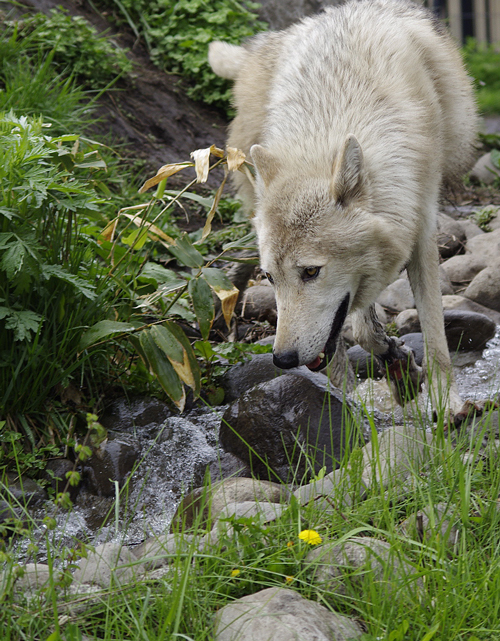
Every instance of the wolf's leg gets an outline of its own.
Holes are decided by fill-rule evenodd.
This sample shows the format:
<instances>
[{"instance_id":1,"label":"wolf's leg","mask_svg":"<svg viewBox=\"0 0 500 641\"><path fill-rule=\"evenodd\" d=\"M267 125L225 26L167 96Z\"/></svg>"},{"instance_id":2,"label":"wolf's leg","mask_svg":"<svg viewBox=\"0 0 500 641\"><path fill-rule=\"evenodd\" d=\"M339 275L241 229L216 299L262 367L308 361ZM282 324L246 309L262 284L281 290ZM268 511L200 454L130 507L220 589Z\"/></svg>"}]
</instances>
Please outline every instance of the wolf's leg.
<instances>
[{"instance_id":1,"label":"wolf's leg","mask_svg":"<svg viewBox=\"0 0 500 641\"><path fill-rule=\"evenodd\" d=\"M387 367L388 378L390 382L393 395L400 405L416 397L420 391L422 382L421 369L415 362L413 352L404 345L403 341L397 338L388 336L378 318L373 304L367 309L359 310L353 313L351 317L354 337L361 347L369 352L373 352L380 362L384 371Z\"/></svg>"},{"instance_id":2,"label":"wolf's leg","mask_svg":"<svg viewBox=\"0 0 500 641\"><path fill-rule=\"evenodd\" d=\"M444 327L442 302L439 279L439 257L435 234L430 232L427 236L422 233L416 244L407 268L409 279L414 295L417 310L424 338L426 354L424 368L427 376L432 405L435 410L443 407L454 415L459 413L463 405L454 382L453 373Z\"/></svg>"}]
</instances>

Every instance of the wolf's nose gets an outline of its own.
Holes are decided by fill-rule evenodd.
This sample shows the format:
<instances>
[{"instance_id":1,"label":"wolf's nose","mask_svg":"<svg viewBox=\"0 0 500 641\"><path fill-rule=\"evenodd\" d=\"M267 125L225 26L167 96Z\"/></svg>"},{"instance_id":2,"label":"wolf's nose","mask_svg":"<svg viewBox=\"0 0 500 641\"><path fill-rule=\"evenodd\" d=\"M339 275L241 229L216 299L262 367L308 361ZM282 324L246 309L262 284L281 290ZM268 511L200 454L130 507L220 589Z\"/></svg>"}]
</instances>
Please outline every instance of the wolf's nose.
<instances>
[{"instance_id":1,"label":"wolf's nose","mask_svg":"<svg viewBox=\"0 0 500 641\"><path fill-rule=\"evenodd\" d=\"M281 369L288 369L296 367L299 365L299 359L297 351L288 351L281 354L273 353L273 361L275 366Z\"/></svg>"}]
</instances>

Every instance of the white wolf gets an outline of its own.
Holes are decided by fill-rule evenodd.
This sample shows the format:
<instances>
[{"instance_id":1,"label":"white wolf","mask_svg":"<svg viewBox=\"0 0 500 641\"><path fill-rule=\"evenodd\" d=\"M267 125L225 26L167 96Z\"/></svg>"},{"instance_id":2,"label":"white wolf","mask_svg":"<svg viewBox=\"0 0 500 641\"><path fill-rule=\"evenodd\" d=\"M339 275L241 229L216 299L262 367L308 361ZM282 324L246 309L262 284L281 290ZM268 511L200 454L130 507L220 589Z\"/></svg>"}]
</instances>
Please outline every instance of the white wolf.
<instances>
[{"instance_id":1,"label":"white wolf","mask_svg":"<svg viewBox=\"0 0 500 641\"><path fill-rule=\"evenodd\" d=\"M241 47L221 42L210 43L209 61L216 74L235 80L234 93L237 115L231 125L228 144L250 155L257 171L256 190L244 176L237 178L239 190L249 209L256 207L255 219L262 266L274 286L279 313L274 350L275 364L284 369L306 364L313 370L322 369L332 354L347 313L351 313L355 337L361 346L374 352L388 366L394 383L401 379L410 353L399 340L386 336L372 306L381 291L407 269L425 339L432 403L456 416L463 406L454 384L444 328L438 272L438 253L435 236L439 194L443 183L454 180L468 170L473 159L477 120L473 91L456 46L437 20L423 8L402 0L361 0L334 7L280 32L260 34ZM400 402L417 394L416 367L410 356L410 379L398 388Z\"/></svg>"}]
</instances>

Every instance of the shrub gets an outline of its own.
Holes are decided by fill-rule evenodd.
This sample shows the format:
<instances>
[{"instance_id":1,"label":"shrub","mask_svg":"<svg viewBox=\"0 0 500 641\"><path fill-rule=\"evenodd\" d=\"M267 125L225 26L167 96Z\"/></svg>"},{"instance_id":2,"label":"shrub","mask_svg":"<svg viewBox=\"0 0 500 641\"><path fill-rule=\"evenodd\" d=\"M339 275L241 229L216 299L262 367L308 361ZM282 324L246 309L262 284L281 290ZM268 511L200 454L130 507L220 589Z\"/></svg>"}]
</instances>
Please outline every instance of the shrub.
<instances>
[{"instance_id":1,"label":"shrub","mask_svg":"<svg viewBox=\"0 0 500 641\"><path fill-rule=\"evenodd\" d=\"M475 80L478 103L481 110L485 112L500 112L500 45L496 45L477 42L474 38L469 38L463 49L463 57L470 73Z\"/></svg>"}]
</instances>

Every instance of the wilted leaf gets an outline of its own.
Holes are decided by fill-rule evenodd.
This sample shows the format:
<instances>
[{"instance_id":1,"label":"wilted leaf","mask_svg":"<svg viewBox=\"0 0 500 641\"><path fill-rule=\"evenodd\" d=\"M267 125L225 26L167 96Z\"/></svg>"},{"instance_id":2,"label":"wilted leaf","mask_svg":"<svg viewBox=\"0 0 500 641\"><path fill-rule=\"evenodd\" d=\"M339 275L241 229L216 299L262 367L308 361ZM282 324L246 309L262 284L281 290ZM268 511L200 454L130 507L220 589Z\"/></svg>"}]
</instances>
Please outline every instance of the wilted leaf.
<instances>
[{"instance_id":1,"label":"wilted leaf","mask_svg":"<svg viewBox=\"0 0 500 641\"><path fill-rule=\"evenodd\" d=\"M151 328L151 335L159 348L164 351L180 379L197 393L199 393L200 381L199 367L189 342L182 329L172 322L168 322L163 325L156 325Z\"/></svg>"},{"instance_id":2,"label":"wilted leaf","mask_svg":"<svg viewBox=\"0 0 500 641\"><path fill-rule=\"evenodd\" d=\"M130 220L138 227L143 227L147 228L149 237L155 241L159 241L167 248L176 243L174 239L166 234L159 228L153 224L147 221L143 218L139 216L126 213L120 214L124 216Z\"/></svg>"},{"instance_id":3,"label":"wilted leaf","mask_svg":"<svg viewBox=\"0 0 500 641\"><path fill-rule=\"evenodd\" d=\"M171 176L185 168L194 166L192 162L185 162L179 163L169 164L161 167L158 171L156 175L145 182L139 190L139 193L143 193L151 187L156 185L166 178Z\"/></svg>"},{"instance_id":4,"label":"wilted leaf","mask_svg":"<svg viewBox=\"0 0 500 641\"><path fill-rule=\"evenodd\" d=\"M117 226L118 222L118 217L117 217L109 223L100 234L98 242L101 244L105 241L109 241L109 242L113 241Z\"/></svg>"},{"instance_id":5,"label":"wilted leaf","mask_svg":"<svg viewBox=\"0 0 500 641\"><path fill-rule=\"evenodd\" d=\"M138 328L136 324L106 320L98 322L85 333L80 340L79 348L80 352L86 349L95 343L114 334L130 332Z\"/></svg>"},{"instance_id":6,"label":"wilted leaf","mask_svg":"<svg viewBox=\"0 0 500 641\"><path fill-rule=\"evenodd\" d=\"M236 305L238 300L239 291L227 277L222 270L214 268L203 268L202 274L221 302L221 306L224 319L228 328L230 327L230 322Z\"/></svg>"},{"instance_id":7,"label":"wilted leaf","mask_svg":"<svg viewBox=\"0 0 500 641\"><path fill-rule=\"evenodd\" d=\"M203 339L207 339L214 319L215 314L214 303L211 289L206 281L202 278L194 279L189 282L189 292L192 299L194 309L198 322Z\"/></svg>"},{"instance_id":8,"label":"wilted leaf","mask_svg":"<svg viewBox=\"0 0 500 641\"><path fill-rule=\"evenodd\" d=\"M178 259L180 263L193 268L204 266L205 261L203 257L193 245L187 234L185 234L177 239L174 245L169 247L169 251Z\"/></svg>"},{"instance_id":9,"label":"wilted leaf","mask_svg":"<svg viewBox=\"0 0 500 641\"><path fill-rule=\"evenodd\" d=\"M235 148L231 147L227 147L227 166L229 171L237 171L246 160L246 156L242 150Z\"/></svg>"},{"instance_id":10,"label":"wilted leaf","mask_svg":"<svg viewBox=\"0 0 500 641\"><path fill-rule=\"evenodd\" d=\"M206 222L203 229L201 238L195 243L197 244L202 243L210 233L211 229L211 224L214 216L217 210L218 205L227 179L228 174L226 169L225 175L223 180L216 193L210 210L208 213Z\"/></svg>"},{"instance_id":11,"label":"wilted leaf","mask_svg":"<svg viewBox=\"0 0 500 641\"><path fill-rule=\"evenodd\" d=\"M157 378L163 389L179 409L182 413L185 403L185 392L184 387L178 375L164 352L156 344L150 330L145 330L140 333L140 340L141 346L147 359L147 363Z\"/></svg>"},{"instance_id":12,"label":"wilted leaf","mask_svg":"<svg viewBox=\"0 0 500 641\"><path fill-rule=\"evenodd\" d=\"M212 146L208 148L195 150L190 154L195 162L195 169L197 177L197 182L202 183L207 182L210 164L210 153L220 158L224 158L224 154L223 150L218 148L214 145Z\"/></svg>"}]
</instances>

